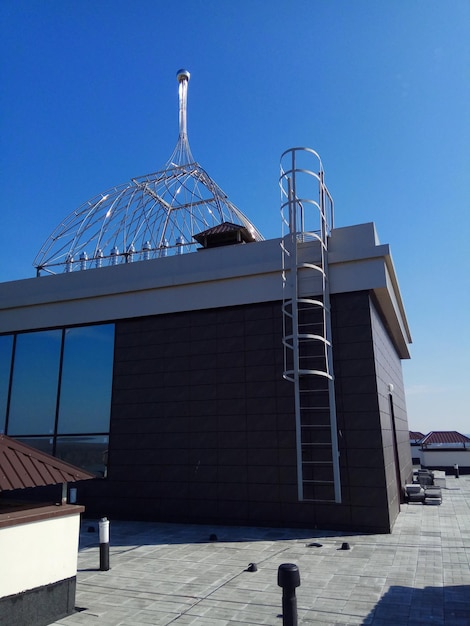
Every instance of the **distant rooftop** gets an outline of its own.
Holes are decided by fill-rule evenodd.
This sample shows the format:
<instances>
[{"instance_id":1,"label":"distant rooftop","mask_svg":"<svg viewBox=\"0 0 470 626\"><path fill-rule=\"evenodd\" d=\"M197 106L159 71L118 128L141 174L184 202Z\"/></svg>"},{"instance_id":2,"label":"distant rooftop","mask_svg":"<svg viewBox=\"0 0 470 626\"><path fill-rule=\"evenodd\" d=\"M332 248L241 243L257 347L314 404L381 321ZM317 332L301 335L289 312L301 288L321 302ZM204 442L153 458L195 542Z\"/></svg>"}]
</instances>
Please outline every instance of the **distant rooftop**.
<instances>
[{"instance_id":1,"label":"distant rooftop","mask_svg":"<svg viewBox=\"0 0 470 626\"><path fill-rule=\"evenodd\" d=\"M409 433L410 441L414 441L417 442L424 438L425 436L425 434L419 431L409 431Z\"/></svg>"},{"instance_id":2,"label":"distant rooftop","mask_svg":"<svg viewBox=\"0 0 470 626\"><path fill-rule=\"evenodd\" d=\"M424 446L431 445L468 444L470 444L470 438L456 431L432 431L422 438L421 444Z\"/></svg>"}]
</instances>

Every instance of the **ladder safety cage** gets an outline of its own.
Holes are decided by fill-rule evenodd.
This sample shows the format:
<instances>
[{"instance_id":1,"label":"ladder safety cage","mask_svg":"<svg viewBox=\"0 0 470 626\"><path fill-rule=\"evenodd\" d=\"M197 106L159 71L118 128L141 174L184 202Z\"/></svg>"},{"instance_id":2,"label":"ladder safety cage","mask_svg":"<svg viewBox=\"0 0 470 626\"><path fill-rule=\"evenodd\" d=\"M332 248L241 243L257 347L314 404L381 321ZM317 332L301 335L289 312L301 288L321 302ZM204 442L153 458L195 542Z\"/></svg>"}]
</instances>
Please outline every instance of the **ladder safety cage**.
<instances>
[{"instance_id":1,"label":"ladder safety cage","mask_svg":"<svg viewBox=\"0 0 470 626\"><path fill-rule=\"evenodd\" d=\"M328 239L333 223L333 200L324 182L324 172L320 156L311 148L291 148L281 155L280 177L282 233L281 247L282 251L284 378L294 384L297 462L298 497L300 501L341 503L341 492L331 333L330 296L328 270Z\"/></svg>"}]
</instances>

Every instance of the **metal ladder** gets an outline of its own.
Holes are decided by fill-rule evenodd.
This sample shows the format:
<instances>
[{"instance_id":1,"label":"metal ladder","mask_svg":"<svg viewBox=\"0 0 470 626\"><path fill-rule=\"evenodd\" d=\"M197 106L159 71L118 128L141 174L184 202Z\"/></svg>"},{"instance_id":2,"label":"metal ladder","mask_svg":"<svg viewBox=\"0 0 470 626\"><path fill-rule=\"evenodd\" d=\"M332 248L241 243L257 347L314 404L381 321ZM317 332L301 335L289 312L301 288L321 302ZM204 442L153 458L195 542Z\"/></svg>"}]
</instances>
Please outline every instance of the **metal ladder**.
<instances>
[{"instance_id":1,"label":"metal ladder","mask_svg":"<svg viewBox=\"0 0 470 626\"><path fill-rule=\"evenodd\" d=\"M328 239L333 223L333 201L324 182L324 172L319 154L308 148L293 148L282 153L280 182L283 231L282 243L283 315L284 378L294 383L295 401L298 497L300 501L341 503L341 492L331 334L330 298L328 272Z\"/></svg>"}]
</instances>

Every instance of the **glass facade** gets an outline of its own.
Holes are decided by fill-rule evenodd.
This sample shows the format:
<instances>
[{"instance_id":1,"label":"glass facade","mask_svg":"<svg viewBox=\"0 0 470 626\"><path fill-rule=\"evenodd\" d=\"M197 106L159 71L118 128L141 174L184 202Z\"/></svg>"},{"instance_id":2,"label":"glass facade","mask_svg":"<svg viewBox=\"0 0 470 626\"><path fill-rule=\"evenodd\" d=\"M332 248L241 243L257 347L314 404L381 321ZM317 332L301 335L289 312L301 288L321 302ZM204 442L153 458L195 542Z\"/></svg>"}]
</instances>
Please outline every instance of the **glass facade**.
<instances>
[{"instance_id":1,"label":"glass facade","mask_svg":"<svg viewBox=\"0 0 470 626\"><path fill-rule=\"evenodd\" d=\"M55 330L21 334L16 337L16 343L14 353L9 411L8 416L8 435L14 436L27 435L50 435L54 433L55 418L57 402L62 331Z\"/></svg>"},{"instance_id":2,"label":"glass facade","mask_svg":"<svg viewBox=\"0 0 470 626\"><path fill-rule=\"evenodd\" d=\"M5 430L5 426L7 406L9 391L13 341L13 335L7 335L5 336L0 336L0 434L4 434Z\"/></svg>"},{"instance_id":3,"label":"glass facade","mask_svg":"<svg viewBox=\"0 0 470 626\"><path fill-rule=\"evenodd\" d=\"M113 359L114 327L109 325L66 329L62 365L61 388L57 432L61 434L75 434L108 432L111 392Z\"/></svg>"},{"instance_id":4,"label":"glass facade","mask_svg":"<svg viewBox=\"0 0 470 626\"><path fill-rule=\"evenodd\" d=\"M0 431L102 477L106 476L107 454L109 434L114 348L114 324L99 325L29 332L0 336Z\"/></svg>"},{"instance_id":5,"label":"glass facade","mask_svg":"<svg viewBox=\"0 0 470 626\"><path fill-rule=\"evenodd\" d=\"M19 441L50 455L53 455L53 451L54 439L53 437L14 437Z\"/></svg>"},{"instance_id":6,"label":"glass facade","mask_svg":"<svg viewBox=\"0 0 470 626\"><path fill-rule=\"evenodd\" d=\"M107 458L109 437L102 435L84 435L82 436L69 436L57 437L56 446L56 456L67 462L80 467L100 477L106 477L107 471Z\"/></svg>"}]
</instances>

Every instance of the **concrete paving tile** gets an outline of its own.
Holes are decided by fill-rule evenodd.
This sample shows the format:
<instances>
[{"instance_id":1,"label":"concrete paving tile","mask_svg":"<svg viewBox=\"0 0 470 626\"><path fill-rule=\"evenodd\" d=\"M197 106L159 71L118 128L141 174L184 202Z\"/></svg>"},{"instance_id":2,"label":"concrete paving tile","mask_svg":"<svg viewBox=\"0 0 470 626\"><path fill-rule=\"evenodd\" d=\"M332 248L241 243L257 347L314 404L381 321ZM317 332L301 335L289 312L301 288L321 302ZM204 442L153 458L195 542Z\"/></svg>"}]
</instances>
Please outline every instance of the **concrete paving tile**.
<instances>
[{"instance_id":1,"label":"concrete paving tile","mask_svg":"<svg viewBox=\"0 0 470 626\"><path fill-rule=\"evenodd\" d=\"M362 624L364 623L361 617L344 614L331 614L319 611L311 611L304 616L299 615L299 625L304 626L353 626L357 624Z\"/></svg>"},{"instance_id":2,"label":"concrete paving tile","mask_svg":"<svg viewBox=\"0 0 470 626\"><path fill-rule=\"evenodd\" d=\"M77 626L75 625L84 626L93 626L94 624L98 624L98 616L92 615L89 620L86 616L81 615L83 614L76 613L55 622L54 621L54 625L67 626Z\"/></svg>"},{"instance_id":3,"label":"concrete paving tile","mask_svg":"<svg viewBox=\"0 0 470 626\"><path fill-rule=\"evenodd\" d=\"M96 618L100 626L117 626L122 619L131 619L136 613L135 609L112 608L108 610L107 608L103 607L93 608L93 611L86 611L76 614L77 616L92 616Z\"/></svg>"},{"instance_id":4,"label":"concrete paving tile","mask_svg":"<svg viewBox=\"0 0 470 626\"><path fill-rule=\"evenodd\" d=\"M355 601L361 602L368 603L373 606L380 600L381 596L381 592L372 592L364 593L359 589L354 590L354 597Z\"/></svg>"},{"instance_id":5,"label":"concrete paving tile","mask_svg":"<svg viewBox=\"0 0 470 626\"><path fill-rule=\"evenodd\" d=\"M233 599L238 599L242 598L247 601L257 602L261 604L269 604L273 602L276 603L282 596L282 590L273 584L268 590L264 591L244 589L242 590L235 585L227 585L222 587L210 594L210 598L219 601L229 601Z\"/></svg>"},{"instance_id":6,"label":"concrete paving tile","mask_svg":"<svg viewBox=\"0 0 470 626\"><path fill-rule=\"evenodd\" d=\"M470 480L460 482L459 490L448 493L440 507L403 505L391 535L342 534L334 532L318 533L289 529L241 528L136 522L111 522L111 571L97 572L99 554L95 535L86 532L87 525L95 522L84 522L80 546L76 604L87 609L56 622L62 626L142 626L151 623L161 626L175 622L179 626L239 626L243 624L280 626L282 593L277 584L277 569L282 562L297 562L301 575L301 586L297 591L300 625L357 624L376 626L413 626L426 623L460 626L470 609L463 600L470 588ZM258 562L258 572L244 572L249 562ZM347 540L353 548L349 551L337 550ZM220 540L215 543L207 541L212 532L216 532ZM317 540L322 548L307 548L308 543ZM248 609L253 613L251 618L245 617Z\"/></svg>"},{"instance_id":7,"label":"concrete paving tile","mask_svg":"<svg viewBox=\"0 0 470 626\"><path fill-rule=\"evenodd\" d=\"M376 606L376 602L364 600L355 599L347 602L342 611L342 613L352 615L365 617L370 613L375 610Z\"/></svg>"},{"instance_id":8,"label":"concrete paving tile","mask_svg":"<svg viewBox=\"0 0 470 626\"><path fill-rule=\"evenodd\" d=\"M210 618L204 618L204 620L197 616L188 615L186 614L177 619L177 626L214 626L231 626L227 620L214 619Z\"/></svg>"},{"instance_id":9,"label":"concrete paving tile","mask_svg":"<svg viewBox=\"0 0 470 626\"><path fill-rule=\"evenodd\" d=\"M187 615L196 615L206 618L226 620L227 622L236 621L241 621L250 624L262 624L277 619L277 615L280 610L273 607L261 607L251 604L245 604L227 603L216 605L206 603L206 606L202 607L197 606L188 611Z\"/></svg>"},{"instance_id":10,"label":"concrete paving tile","mask_svg":"<svg viewBox=\"0 0 470 626\"><path fill-rule=\"evenodd\" d=\"M369 575L361 576L360 585L362 587L372 587L376 588L378 587L382 588L386 584L387 578L382 576L382 577L371 576Z\"/></svg>"},{"instance_id":11,"label":"concrete paving tile","mask_svg":"<svg viewBox=\"0 0 470 626\"><path fill-rule=\"evenodd\" d=\"M335 585L351 585L359 583L361 579L361 576L353 574L349 575L342 573L333 576L330 581L330 584Z\"/></svg>"},{"instance_id":12,"label":"concrete paving tile","mask_svg":"<svg viewBox=\"0 0 470 626\"><path fill-rule=\"evenodd\" d=\"M343 589L332 589L329 587L325 590L317 597L324 599L332 599L343 600L347 601L354 592L352 590L346 591Z\"/></svg>"},{"instance_id":13,"label":"concrete paving tile","mask_svg":"<svg viewBox=\"0 0 470 626\"><path fill-rule=\"evenodd\" d=\"M127 607L125 608L130 608L128 604L129 598L113 593L107 594L100 594L99 600L100 604L106 607L123 607L126 603ZM87 604L87 601L80 595L79 599L81 604Z\"/></svg>"},{"instance_id":14,"label":"concrete paving tile","mask_svg":"<svg viewBox=\"0 0 470 626\"><path fill-rule=\"evenodd\" d=\"M179 608L181 605L177 602L166 602L160 599L158 601L152 600L145 598L126 598L125 603L126 608L131 606L133 609L140 610L148 609L150 611L157 607L159 611L167 611L173 613L180 613ZM187 606L183 606L183 610L185 610Z\"/></svg>"},{"instance_id":15,"label":"concrete paving tile","mask_svg":"<svg viewBox=\"0 0 470 626\"><path fill-rule=\"evenodd\" d=\"M346 604L348 600L342 600L334 598L328 598L320 597L315 600L313 608L316 610L328 611L332 613L340 613Z\"/></svg>"},{"instance_id":16,"label":"concrete paving tile","mask_svg":"<svg viewBox=\"0 0 470 626\"><path fill-rule=\"evenodd\" d=\"M117 626L149 626L149 624L156 626L166 626L174 622L179 617L174 614L166 614L162 612L154 612L149 614L141 613L137 613L130 618L125 618L114 625Z\"/></svg>"}]
</instances>

